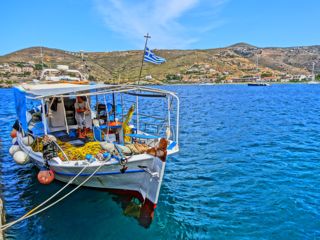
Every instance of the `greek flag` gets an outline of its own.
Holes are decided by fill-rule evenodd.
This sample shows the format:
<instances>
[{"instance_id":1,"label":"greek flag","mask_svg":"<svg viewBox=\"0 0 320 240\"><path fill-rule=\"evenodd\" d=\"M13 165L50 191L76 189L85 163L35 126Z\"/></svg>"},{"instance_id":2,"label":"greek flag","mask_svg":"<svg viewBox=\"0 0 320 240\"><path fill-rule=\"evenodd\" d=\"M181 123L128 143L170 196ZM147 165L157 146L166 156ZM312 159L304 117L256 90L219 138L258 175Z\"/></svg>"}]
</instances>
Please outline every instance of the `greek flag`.
<instances>
[{"instance_id":1,"label":"greek flag","mask_svg":"<svg viewBox=\"0 0 320 240\"><path fill-rule=\"evenodd\" d=\"M160 64L166 62L166 59L155 55L147 46L146 48L144 57L144 61L147 62L148 62L156 64Z\"/></svg>"}]
</instances>

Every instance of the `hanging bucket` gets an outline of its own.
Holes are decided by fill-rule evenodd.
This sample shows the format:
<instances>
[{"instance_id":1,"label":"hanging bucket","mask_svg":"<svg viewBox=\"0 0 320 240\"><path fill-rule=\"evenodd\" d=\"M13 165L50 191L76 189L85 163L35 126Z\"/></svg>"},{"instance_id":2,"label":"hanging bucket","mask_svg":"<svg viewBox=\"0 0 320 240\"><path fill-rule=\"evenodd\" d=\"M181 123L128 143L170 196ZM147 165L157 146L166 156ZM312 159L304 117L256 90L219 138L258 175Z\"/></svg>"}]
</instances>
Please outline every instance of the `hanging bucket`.
<instances>
[{"instance_id":1,"label":"hanging bucket","mask_svg":"<svg viewBox=\"0 0 320 240\"><path fill-rule=\"evenodd\" d=\"M38 180L41 184L47 185L51 183L54 179L55 178L54 173L52 170L44 168L40 170L37 176Z\"/></svg>"}]
</instances>

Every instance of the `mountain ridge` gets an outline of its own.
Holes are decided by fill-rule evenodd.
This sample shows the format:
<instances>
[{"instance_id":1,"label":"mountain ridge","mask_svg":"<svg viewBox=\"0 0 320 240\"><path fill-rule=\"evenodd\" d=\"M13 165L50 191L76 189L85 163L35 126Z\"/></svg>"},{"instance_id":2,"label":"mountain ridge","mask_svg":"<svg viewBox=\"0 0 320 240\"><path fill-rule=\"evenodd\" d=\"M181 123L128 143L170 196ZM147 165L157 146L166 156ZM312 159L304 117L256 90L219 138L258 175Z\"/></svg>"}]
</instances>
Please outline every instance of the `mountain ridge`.
<instances>
[{"instance_id":1,"label":"mountain ridge","mask_svg":"<svg viewBox=\"0 0 320 240\"><path fill-rule=\"evenodd\" d=\"M185 50L173 49L155 49L154 52L158 55L167 59L166 64L156 65L145 63L142 74L143 77L152 76L153 80L157 83L165 82L171 80L179 80L183 82L197 82L205 80L212 81L218 81L267 73L273 76L297 75L296 74L306 75L310 74L312 67L312 63L315 62L316 69L320 69L320 45L306 46L282 47L257 47L247 43L241 42L222 48L198 49L189 49ZM89 69L93 79L98 81L111 82L120 79L125 82L132 82L138 79L143 50L137 50L118 51L100 52L75 52L54 48L36 46L22 49L0 56L0 63L14 64L20 62L30 62L39 63L42 61L40 50L42 47L43 57L43 62L48 66L54 67L54 65L61 64L69 65L74 68L84 69L84 64ZM259 58L259 67L256 66L257 58ZM85 62L81 59L85 58Z\"/></svg>"}]
</instances>

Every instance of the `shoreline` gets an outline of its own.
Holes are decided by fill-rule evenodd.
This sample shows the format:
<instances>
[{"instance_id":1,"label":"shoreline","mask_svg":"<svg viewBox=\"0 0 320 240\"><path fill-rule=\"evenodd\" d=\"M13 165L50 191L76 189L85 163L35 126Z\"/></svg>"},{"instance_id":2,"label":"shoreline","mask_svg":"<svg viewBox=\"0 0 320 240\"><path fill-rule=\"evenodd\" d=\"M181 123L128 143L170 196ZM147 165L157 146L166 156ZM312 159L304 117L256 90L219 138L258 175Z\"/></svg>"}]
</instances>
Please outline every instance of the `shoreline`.
<instances>
[{"instance_id":1,"label":"shoreline","mask_svg":"<svg viewBox=\"0 0 320 240\"><path fill-rule=\"evenodd\" d=\"M171 83L155 84L141 84L141 86L210 86L229 85L246 85L254 82L244 82L242 83L175 83L169 84ZM262 83L267 83L271 85L291 84L308 84L309 82L310 81L306 81L304 82L264 82ZM15 85L11 85L1 86L0 84L0 89L9 89L19 85L20 84L13 84ZM320 84L320 81L317 82Z\"/></svg>"},{"instance_id":2,"label":"shoreline","mask_svg":"<svg viewBox=\"0 0 320 240\"><path fill-rule=\"evenodd\" d=\"M142 86L213 86L232 85L246 85L254 82L244 82L242 83L171 83L155 84L149 83L151 84L139 84ZM264 82L262 83L267 83L271 85L291 84L307 84L310 82L308 81L304 82ZM15 86L19 86L19 84L13 84L15 85L11 85L1 86L0 84L0 89L7 89L12 88ZM317 82L320 84L320 81ZM122 84L125 85L127 84Z\"/></svg>"}]
</instances>

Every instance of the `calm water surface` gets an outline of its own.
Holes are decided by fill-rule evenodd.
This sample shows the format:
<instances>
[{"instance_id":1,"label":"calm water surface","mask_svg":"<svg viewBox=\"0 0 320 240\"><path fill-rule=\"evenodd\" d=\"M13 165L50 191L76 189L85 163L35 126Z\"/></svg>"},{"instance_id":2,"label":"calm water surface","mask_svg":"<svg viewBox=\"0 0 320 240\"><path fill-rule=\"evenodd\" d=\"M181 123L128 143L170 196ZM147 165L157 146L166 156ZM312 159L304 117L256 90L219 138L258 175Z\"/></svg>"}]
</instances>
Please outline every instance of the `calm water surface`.
<instances>
[{"instance_id":1,"label":"calm water surface","mask_svg":"<svg viewBox=\"0 0 320 240\"><path fill-rule=\"evenodd\" d=\"M108 193L85 189L76 192L64 201L46 212L29 219L8 230L6 234L9 239L172 239L320 239L320 89L320 85L274 85L270 87L254 87L227 85L223 86L171 86L166 88L177 92L181 99L181 150L179 154L171 157L168 162L160 197L154 220L149 228L142 228L134 218L124 216L119 197ZM0 156L1 191L5 202L8 222L14 220L61 188L62 184L56 183L46 186L39 185L36 179L37 170L28 165L24 166L17 166L8 153L10 142L9 134L14 118L12 90L0 89L0 122L2 130Z\"/></svg>"}]
</instances>

